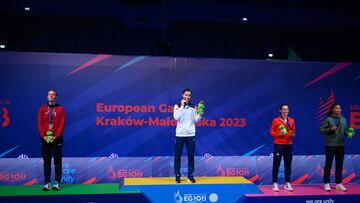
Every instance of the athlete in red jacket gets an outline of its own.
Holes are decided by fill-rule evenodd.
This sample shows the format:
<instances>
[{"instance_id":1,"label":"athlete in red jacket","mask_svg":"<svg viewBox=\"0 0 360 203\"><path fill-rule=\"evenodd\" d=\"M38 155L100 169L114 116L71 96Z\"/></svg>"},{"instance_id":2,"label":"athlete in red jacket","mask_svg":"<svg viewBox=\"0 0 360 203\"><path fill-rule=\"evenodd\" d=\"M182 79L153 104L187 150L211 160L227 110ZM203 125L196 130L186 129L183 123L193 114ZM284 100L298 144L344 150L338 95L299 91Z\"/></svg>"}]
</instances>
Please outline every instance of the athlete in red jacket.
<instances>
[{"instance_id":1,"label":"athlete in red jacket","mask_svg":"<svg viewBox=\"0 0 360 203\"><path fill-rule=\"evenodd\" d=\"M38 127L41 139L42 151L42 155L44 163L44 170L45 184L42 190L47 191L51 189L50 176L51 178L51 165L52 153L54 157L55 173L55 182L52 188L55 190L59 190L62 177L62 153L63 133L65 125L65 112L63 107L58 104L56 104L57 94L56 90L48 90L48 97L47 95L48 103L45 105L41 106L38 112ZM49 132L49 131L53 134L53 139L48 140L46 136Z\"/></svg>"},{"instance_id":2,"label":"athlete in red jacket","mask_svg":"<svg viewBox=\"0 0 360 203\"><path fill-rule=\"evenodd\" d=\"M282 157L284 157L285 177L285 184L284 189L290 191L294 191L290 183L291 172L292 156L293 151L292 146L292 141L295 135L295 122L293 118L288 117L289 109L288 105L282 104L279 109L280 116L274 119L273 119L270 131L270 135L275 138L274 139L273 166L272 173L273 191L279 191L279 188L277 182L278 177L278 173Z\"/></svg>"}]
</instances>

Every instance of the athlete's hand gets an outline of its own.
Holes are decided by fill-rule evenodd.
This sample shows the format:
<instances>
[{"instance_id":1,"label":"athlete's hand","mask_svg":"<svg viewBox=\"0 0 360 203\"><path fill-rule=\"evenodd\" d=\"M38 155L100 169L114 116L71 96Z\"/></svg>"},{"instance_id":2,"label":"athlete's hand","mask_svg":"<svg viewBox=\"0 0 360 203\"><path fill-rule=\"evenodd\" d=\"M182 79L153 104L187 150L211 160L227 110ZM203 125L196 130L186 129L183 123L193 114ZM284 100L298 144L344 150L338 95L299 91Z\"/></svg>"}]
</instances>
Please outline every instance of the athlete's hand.
<instances>
[{"instance_id":1,"label":"athlete's hand","mask_svg":"<svg viewBox=\"0 0 360 203\"><path fill-rule=\"evenodd\" d=\"M186 102L186 99L182 99L181 101L181 105L184 106L185 106Z\"/></svg>"}]
</instances>

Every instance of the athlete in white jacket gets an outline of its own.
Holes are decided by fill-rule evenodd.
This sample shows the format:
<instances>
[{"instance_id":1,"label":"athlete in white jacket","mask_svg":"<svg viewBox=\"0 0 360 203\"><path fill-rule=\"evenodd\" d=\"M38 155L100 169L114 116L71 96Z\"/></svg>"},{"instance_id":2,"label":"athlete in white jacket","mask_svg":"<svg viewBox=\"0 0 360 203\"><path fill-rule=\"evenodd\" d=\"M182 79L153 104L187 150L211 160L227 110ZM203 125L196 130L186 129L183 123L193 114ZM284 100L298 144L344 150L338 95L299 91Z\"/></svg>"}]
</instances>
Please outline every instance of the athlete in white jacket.
<instances>
[{"instance_id":1,"label":"athlete in white jacket","mask_svg":"<svg viewBox=\"0 0 360 203\"><path fill-rule=\"evenodd\" d=\"M174 111L173 115L177 122L176 132L175 151L174 167L176 179L175 179L177 183L180 183L180 178L181 176L180 171L180 167L182 151L184 143L185 143L187 149L188 161L188 181L195 183L195 180L193 176L194 168L194 159L195 137L195 132L196 134L195 125L196 123L201 120L203 113L197 115L195 108L190 102L191 94L192 94L191 90L186 88L183 91L181 103L174 106Z\"/></svg>"}]
</instances>

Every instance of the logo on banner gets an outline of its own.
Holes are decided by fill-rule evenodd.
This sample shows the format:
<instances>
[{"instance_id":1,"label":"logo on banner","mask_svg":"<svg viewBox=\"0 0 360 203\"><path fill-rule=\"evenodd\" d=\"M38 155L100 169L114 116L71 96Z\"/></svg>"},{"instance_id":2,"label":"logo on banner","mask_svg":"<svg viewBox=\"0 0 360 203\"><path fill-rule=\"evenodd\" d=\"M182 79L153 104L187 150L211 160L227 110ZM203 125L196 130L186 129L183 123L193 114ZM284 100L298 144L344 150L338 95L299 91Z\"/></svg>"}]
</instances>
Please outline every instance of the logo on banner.
<instances>
[{"instance_id":1,"label":"logo on banner","mask_svg":"<svg viewBox=\"0 0 360 203\"><path fill-rule=\"evenodd\" d=\"M174 198L175 203L182 203L183 199L181 195L180 194L179 189L176 193L175 191Z\"/></svg>"},{"instance_id":2,"label":"logo on banner","mask_svg":"<svg viewBox=\"0 0 360 203\"><path fill-rule=\"evenodd\" d=\"M188 203L202 203L207 201L208 200L211 202L217 202L219 198L217 194L216 193L212 193L209 195L208 195L205 193L186 193L182 195L181 194L179 190L178 191L174 193L174 202L177 203L183 203L181 202Z\"/></svg>"},{"instance_id":3,"label":"logo on banner","mask_svg":"<svg viewBox=\"0 0 360 203\"><path fill-rule=\"evenodd\" d=\"M0 182L7 183L14 182L18 182L22 181L26 179L26 175L25 172L0 172Z\"/></svg>"},{"instance_id":4,"label":"logo on banner","mask_svg":"<svg viewBox=\"0 0 360 203\"><path fill-rule=\"evenodd\" d=\"M114 153L113 153L109 155L109 158L118 158L119 157L118 154Z\"/></svg>"},{"instance_id":5,"label":"logo on banner","mask_svg":"<svg viewBox=\"0 0 360 203\"><path fill-rule=\"evenodd\" d=\"M244 168L230 167L226 167L224 168L220 163L217 168L217 172L219 176L243 176L245 177L250 175L250 173L249 168Z\"/></svg>"},{"instance_id":6,"label":"logo on banner","mask_svg":"<svg viewBox=\"0 0 360 203\"><path fill-rule=\"evenodd\" d=\"M75 168L71 168L70 163L64 163L62 167L62 182L67 183L74 183L76 179L77 174L77 170Z\"/></svg>"},{"instance_id":7,"label":"logo on banner","mask_svg":"<svg viewBox=\"0 0 360 203\"><path fill-rule=\"evenodd\" d=\"M114 170L112 166L110 166L107 171L108 173L108 177L112 180L114 180L118 178L128 178L143 177L143 171L140 169L122 169Z\"/></svg>"},{"instance_id":8,"label":"logo on banner","mask_svg":"<svg viewBox=\"0 0 360 203\"><path fill-rule=\"evenodd\" d=\"M218 200L218 195L215 193L213 193L209 195L209 201L212 202L217 202Z\"/></svg>"},{"instance_id":9,"label":"logo on banner","mask_svg":"<svg viewBox=\"0 0 360 203\"><path fill-rule=\"evenodd\" d=\"M207 154L206 152L203 156L203 158L211 158L212 156L212 154L207 152Z\"/></svg>"},{"instance_id":10,"label":"logo on banner","mask_svg":"<svg viewBox=\"0 0 360 203\"><path fill-rule=\"evenodd\" d=\"M28 159L29 158L28 155L24 154L20 154L18 157L18 159Z\"/></svg>"}]
</instances>

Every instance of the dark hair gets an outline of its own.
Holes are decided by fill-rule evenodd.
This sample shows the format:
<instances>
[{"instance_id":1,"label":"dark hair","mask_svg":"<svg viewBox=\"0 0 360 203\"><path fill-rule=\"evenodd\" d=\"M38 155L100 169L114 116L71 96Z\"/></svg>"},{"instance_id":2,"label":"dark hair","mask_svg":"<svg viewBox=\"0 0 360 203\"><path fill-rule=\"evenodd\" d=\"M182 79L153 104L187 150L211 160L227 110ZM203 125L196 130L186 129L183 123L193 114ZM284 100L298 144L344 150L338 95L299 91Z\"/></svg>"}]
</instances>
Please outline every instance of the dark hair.
<instances>
[{"instance_id":1,"label":"dark hair","mask_svg":"<svg viewBox=\"0 0 360 203\"><path fill-rule=\"evenodd\" d=\"M340 104L339 104L335 102L336 103L334 103L331 105L327 114L328 117L332 115L333 115L333 110L336 106L340 106Z\"/></svg>"},{"instance_id":2,"label":"dark hair","mask_svg":"<svg viewBox=\"0 0 360 203\"><path fill-rule=\"evenodd\" d=\"M288 106L288 105L284 103L279 106L279 110L282 110L283 106ZM281 116L281 111L280 114Z\"/></svg>"},{"instance_id":3,"label":"dark hair","mask_svg":"<svg viewBox=\"0 0 360 203\"><path fill-rule=\"evenodd\" d=\"M182 93L183 94L188 91L188 92L192 93L192 92L189 88L185 88Z\"/></svg>"},{"instance_id":4,"label":"dark hair","mask_svg":"<svg viewBox=\"0 0 360 203\"><path fill-rule=\"evenodd\" d=\"M288 105L284 103L279 106L279 110L282 110L283 106L288 106Z\"/></svg>"},{"instance_id":5,"label":"dark hair","mask_svg":"<svg viewBox=\"0 0 360 203\"><path fill-rule=\"evenodd\" d=\"M57 89L49 89L48 92L52 91L55 92L55 95L58 96L58 94L56 90Z\"/></svg>"}]
</instances>

